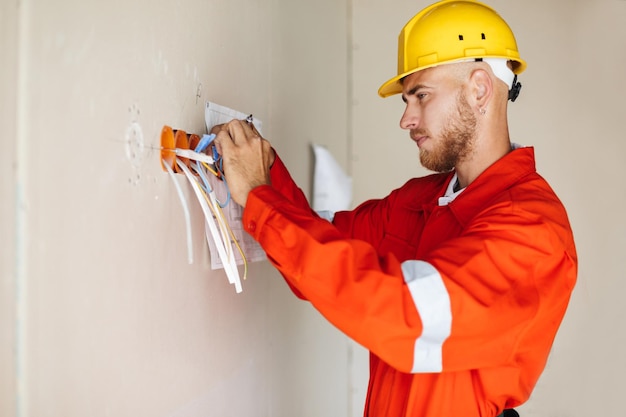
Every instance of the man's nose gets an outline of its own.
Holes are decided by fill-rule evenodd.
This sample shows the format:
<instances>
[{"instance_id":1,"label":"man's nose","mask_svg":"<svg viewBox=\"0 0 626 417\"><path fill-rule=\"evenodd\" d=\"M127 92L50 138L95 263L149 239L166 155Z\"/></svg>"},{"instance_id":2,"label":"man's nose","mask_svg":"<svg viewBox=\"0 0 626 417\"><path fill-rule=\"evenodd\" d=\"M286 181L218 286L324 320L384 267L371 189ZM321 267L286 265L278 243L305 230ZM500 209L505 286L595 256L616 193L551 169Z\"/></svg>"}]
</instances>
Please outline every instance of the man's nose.
<instances>
[{"instance_id":1,"label":"man's nose","mask_svg":"<svg viewBox=\"0 0 626 417\"><path fill-rule=\"evenodd\" d=\"M416 106L412 106L408 103L403 114L400 121L400 127L403 129L408 130L417 128L419 124L419 112Z\"/></svg>"}]
</instances>

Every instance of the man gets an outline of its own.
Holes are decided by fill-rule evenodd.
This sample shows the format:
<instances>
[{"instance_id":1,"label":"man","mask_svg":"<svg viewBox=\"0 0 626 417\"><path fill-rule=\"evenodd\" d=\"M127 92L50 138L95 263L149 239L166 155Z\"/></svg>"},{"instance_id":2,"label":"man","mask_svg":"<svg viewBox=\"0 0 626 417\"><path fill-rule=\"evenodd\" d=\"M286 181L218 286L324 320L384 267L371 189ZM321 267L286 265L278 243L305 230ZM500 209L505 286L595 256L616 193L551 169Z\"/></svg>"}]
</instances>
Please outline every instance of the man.
<instances>
[{"instance_id":1,"label":"man","mask_svg":"<svg viewBox=\"0 0 626 417\"><path fill-rule=\"evenodd\" d=\"M411 180L382 199L365 202L353 211L337 213L330 222L315 215L268 142L260 137L252 125L240 120L218 127L216 143L224 162L225 174L234 200L244 206L244 227L262 246L297 295L308 300L335 326L370 350L370 380L364 416L495 417L527 400L544 368L555 334L565 312L576 279L577 255L565 209L547 183L535 172L534 150L510 144L506 114L508 98L515 100L519 87L515 76L526 68L509 27L492 8L474 1L443 0L424 9L408 22L400 34L398 74L379 89L381 97L401 93L406 106L400 125L418 145L422 165L439 173Z\"/></svg>"}]
</instances>

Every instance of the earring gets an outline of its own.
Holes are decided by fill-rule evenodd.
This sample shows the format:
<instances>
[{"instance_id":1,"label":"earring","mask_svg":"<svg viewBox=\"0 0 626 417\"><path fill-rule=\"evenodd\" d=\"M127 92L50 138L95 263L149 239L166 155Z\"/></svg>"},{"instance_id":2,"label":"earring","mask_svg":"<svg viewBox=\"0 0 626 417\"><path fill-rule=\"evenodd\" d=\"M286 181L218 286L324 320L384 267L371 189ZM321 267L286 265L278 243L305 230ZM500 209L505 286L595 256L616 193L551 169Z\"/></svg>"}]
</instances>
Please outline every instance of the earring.
<instances>
[{"instance_id":1,"label":"earring","mask_svg":"<svg viewBox=\"0 0 626 417\"><path fill-rule=\"evenodd\" d=\"M482 108L479 110L480 114L484 116L486 113L486 109L484 108Z\"/></svg>"}]
</instances>

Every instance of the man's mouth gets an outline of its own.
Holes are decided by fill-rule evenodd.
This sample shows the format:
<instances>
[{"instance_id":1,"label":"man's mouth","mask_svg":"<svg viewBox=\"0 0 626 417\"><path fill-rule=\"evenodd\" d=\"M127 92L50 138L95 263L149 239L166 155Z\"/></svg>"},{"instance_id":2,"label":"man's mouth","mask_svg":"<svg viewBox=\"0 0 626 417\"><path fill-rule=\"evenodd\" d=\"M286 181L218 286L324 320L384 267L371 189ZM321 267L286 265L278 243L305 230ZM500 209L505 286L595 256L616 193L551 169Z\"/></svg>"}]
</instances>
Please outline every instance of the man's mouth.
<instances>
[{"instance_id":1,"label":"man's mouth","mask_svg":"<svg viewBox=\"0 0 626 417\"><path fill-rule=\"evenodd\" d=\"M411 134L411 137L413 141L415 141L418 147L422 147L421 146L428 138L428 136L421 134Z\"/></svg>"}]
</instances>

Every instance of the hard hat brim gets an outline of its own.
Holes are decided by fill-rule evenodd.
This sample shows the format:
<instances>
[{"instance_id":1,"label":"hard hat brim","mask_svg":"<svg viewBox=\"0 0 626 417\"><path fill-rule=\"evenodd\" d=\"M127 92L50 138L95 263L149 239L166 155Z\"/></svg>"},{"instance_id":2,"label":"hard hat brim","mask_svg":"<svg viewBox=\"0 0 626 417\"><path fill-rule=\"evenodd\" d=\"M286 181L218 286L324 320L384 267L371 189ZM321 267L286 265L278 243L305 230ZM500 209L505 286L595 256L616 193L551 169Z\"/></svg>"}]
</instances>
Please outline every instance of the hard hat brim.
<instances>
[{"instance_id":1,"label":"hard hat brim","mask_svg":"<svg viewBox=\"0 0 626 417\"><path fill-rule=\"evenodd\" d=\"M441 62L431 65L421 67L405 72L394 77L385 82L378 90L379 97L385 98L402 92L403 87L400 81L405 77L422 70L448 64L467 62L467 59L461 59L459 60L453 60L445 62ZM513 72L515 74L520 74L526 69L527 65L525 61L519 58L511 59L511 57L503 56L489 56L489 58L501 58L514 63Z\"/></svg>"}]
</instances>

